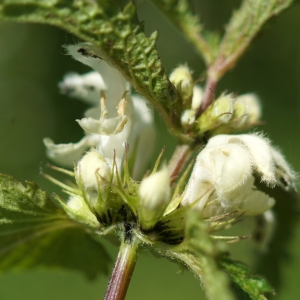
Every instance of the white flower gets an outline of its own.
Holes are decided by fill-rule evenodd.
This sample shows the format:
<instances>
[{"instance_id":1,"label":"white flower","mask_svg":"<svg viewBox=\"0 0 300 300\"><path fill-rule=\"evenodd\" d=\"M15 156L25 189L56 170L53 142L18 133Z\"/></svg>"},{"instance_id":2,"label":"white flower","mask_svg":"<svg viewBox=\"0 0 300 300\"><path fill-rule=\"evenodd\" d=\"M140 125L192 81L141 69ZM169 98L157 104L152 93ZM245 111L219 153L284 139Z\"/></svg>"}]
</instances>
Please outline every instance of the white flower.
<instances>
[{"instance_id":1,"label":"white flower","mask_svg":"<svg viewBox=\"0 0 300 300\"><path fill-rule=\"evenodd\" d=\"M124 143L128 143L131 151L135 150L137 154L135 160L133 177L138 177L143 170L147 165L149 157L154 147L155 133L152 114L145 102L141 97L131 96L129 92L129 85L122 75L114 68L111 67L99 57L95 54L96 48L90 44L84 43L76 45L67 46L67 52L74 58L91 67L96 70L81 76L74 73L66 75L63 81L59 85L62 92L69 94L73 97L81 99L93 105L92 109L86 110L85 117L77 121L87 135L79 142L74 144L72 143L55 145L51 139L47 138L44 141L47 151L49 157L57 163L67 167L73 166L74 161L78 161L84 152L91 148L96 148L105 159L110 167L113 165L114 159L120 171L125 152Z\"/></svg>"},{"instance_id":2,"label":"white flower","mask_svg":"<svg viewBox=\"0 0 300 300\"><path fill-rule=\"evenodd\" d=\"M271 186L278 184L284 180L286 188L294 187L295 175L286 162L281 154L271 146L268 140L256 134L244 134L242 135L219 135L211 138L206 146L199 154L189 181L183 195L181 205L191 205L195 208L202 211L204 216L211 216L217 213L221 213L233 211L239 211L244 212L249 215L254 215L263 213L274 205L274 200L267 195L257 190L254 184L254 179L253 174L258 173L262 181Z\"/></svg>"}]
</instances>

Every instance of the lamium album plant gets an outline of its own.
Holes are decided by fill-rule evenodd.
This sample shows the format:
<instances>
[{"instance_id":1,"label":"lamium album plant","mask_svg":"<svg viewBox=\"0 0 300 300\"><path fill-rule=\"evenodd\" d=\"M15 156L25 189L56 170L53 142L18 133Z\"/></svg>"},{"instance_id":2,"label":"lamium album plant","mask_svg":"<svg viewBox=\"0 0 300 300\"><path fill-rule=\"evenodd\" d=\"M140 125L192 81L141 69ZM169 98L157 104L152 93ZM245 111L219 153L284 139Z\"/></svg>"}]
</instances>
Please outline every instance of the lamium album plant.
<instances>
[{"instance_id":1,"label":"lamium album plant","mask_svg":"<svg viewBox=\"0 0 300 300\"><path fill-rule=\"evenodd\" d=\"M157 256L166 257L190 270L200 281L206 297L213 300L250 299L266 299L273 296L277 288L269 283L267 272L261 275L230 255L232 244L251 238L258 248L257 257L275 250L270 246L282 224L277 224L274 211L281 202L272 191L281 187L287 197L296 192L297 176L283 155L262 130L261 100L254 92L239 94L229 90L220 91L217 87L222 77L235 66L264 25L292 5L292 0L243 0L228 22L222 35L207 30L193 9L192 0L152 0L153 3L190 43L206 66L202 78L195 78L193 67L183 63L176 65L170 74L166 73L156 47L158 30L147 36L144 32L144 24L139 20L135 1L87 0L0 0L0 20L6 22L29 22L53 25L71 33L80 40L75 43L63 46L67 61L73 59L91 68L86 74L65 73L58 85L61 94L86 102L89 107L73 124L82 128L83 136L77 143L58 143L46 136L44 142L51 169L43 169L43 176L62 189L63 194L47 194L32 182L21 183L9 175L0 174L0 267L2 271L31 269L38 266L62 268L81 271L91 279L112 269L104 300L124 299L140 252L147 249ZM165 157L163 145L159 157L153 157L154 145L159 132L154 123L154 116L163 120L169 132L178 141L171 158ZM105 240L119 246L119 252L113 268L110 256L101 242ZM244 222L252 222L254 226L243 234L238 233ZM66 180L61 181L57 179L56 172L62 173Z\"/></svg>"}]
</instances>

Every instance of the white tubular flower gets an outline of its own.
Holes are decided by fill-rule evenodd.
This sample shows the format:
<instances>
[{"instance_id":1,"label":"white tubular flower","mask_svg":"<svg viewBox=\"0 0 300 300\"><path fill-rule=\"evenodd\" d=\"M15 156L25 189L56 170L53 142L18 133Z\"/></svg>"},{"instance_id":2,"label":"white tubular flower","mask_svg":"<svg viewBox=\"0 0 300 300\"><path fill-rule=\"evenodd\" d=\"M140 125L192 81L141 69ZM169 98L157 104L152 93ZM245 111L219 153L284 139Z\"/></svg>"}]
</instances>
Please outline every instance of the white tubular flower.
<instances>
[{"instance_id":1,"label":"white tubular flower","mask_svg":"<svg viewBox=\"0 0 300 300\"><path fill-rule=\"evenodd\" d=\"M95 70L82 76L74 73L66 75L64 79L59 85L62 92L83 100L93 105L91 109L87 110L83 119L77 121L87 134L79 143L75 143L55 145L50 139L45 139L44 141L49 157L56 162L64 166L71 167L81 156L84 152L92 147L97 149L103 156L110 166L116 161L119 170L121 167L125 152L124 143L129 143L130 150L137 150L141 149L145 151L137 156L136 160L139 166L135 165L135 169L145 166L154 145L155 134L152 114L142 98L131 96L129 92L129 85L123 76L115 69L111 67L100 58L97 53L97 48L87 43L79 44L66 47L68 54L72 55L75 59L91 67ZM137 171L135 174L139 175Z\"/></svg>"},{"instance_id":2,"label":"white tubular flower","mask_svg":"<svg viewBox=\"0 0 300 300\"><path fill-rule=\"evenodd\" d=\"M195 208L202 211L204 216L211 216L218 212L222 213L236 210L241 211L248 215L255 215L264 213L274 205L274 200L267 195L257 190L254 185L254 178L252 174L256 172L260 175L262 181L271 186L284 181L286 186L294 186L295 179L295 175L279 152L271 147L268 140L256 134L245 134L243 135L219 135L211 138L206 146L200 153L197 158L191 177L183 194L182 205L191 205Z\"/></svg>"},{"instance_id":3,"label":"white tubular flower","mask_svg":"<svg viewBox=\"0 0 300 300\"><path fill-rule=\"evenodd\" d=\"M140 202L139 205L139 219L144 229L149 229L155 225L159 219L163 214L169 203L171 199L170 194L171 194L170 181L170 175L168 169L164 168L156 173L152 174L148 177L142 180L139 189Z\"/></svg>"}]
</instances>

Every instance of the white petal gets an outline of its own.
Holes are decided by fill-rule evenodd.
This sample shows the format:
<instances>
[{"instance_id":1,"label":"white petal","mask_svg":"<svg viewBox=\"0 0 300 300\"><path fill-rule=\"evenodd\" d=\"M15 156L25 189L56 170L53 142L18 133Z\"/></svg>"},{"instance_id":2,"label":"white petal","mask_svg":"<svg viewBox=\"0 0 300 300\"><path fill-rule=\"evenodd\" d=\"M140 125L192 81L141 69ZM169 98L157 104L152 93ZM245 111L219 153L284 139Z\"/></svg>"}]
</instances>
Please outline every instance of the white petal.
<instances>
[{"instance_id":1,"label":"white petal","mask_svg":"<svg viewBox=\"0 0 300 300\"><path fill-rule=\"evenodd\" d=\"M216 191L219 197L219 202L222 199L229 199L234 196L238 189L249 177L251 173L251 160L249 155L245 149L239 145L232 145L228 144L221 147L216 147L215 151L211 151L211 158L214 162L214 170L212 173L212 182L214 182Z\"/></svg>"},{"instance_id":2,"label":"white petal","mask_svg":"<svg viewBox=\"0 0 300 300\"><path fill-rule=\"evenodd\" d=\"M246 215L257 215L262 214L268 210L275 204L275 200L268 195L260 191L256 190L252 190L251 192L247 194L243 200L237 208L241 211L245 212Z\"/></svg>"},{"instance_id":3,"label":"white petal","mask_svg":"<svg viewBox=\"0 0 300 300\"><path fill-rule=\"evenodd\" d=\"M226 144L218 146L207 146L199 153L189 181L183 195L182 205L187 205L196 202L195 208L201 210L202 210L211 195L215 193L219 202L226 204L231 198L235 198L240 186L244 184L250 176L251 172L251 162L250 157L246 150L241 145L233 145Z\"/></svg>"},{"instance_id":4,"label":"white petal","mask_svg":"<svg viewBox=\"0 0 300 300\"><path fill-rule=\"evenodd\" d=\"M100 106L96 106L98 107L93 107L85 111L84 116L87 118L100 119L101 114L101 110Z\"/></svg>"},{"instance_id":5,"label":"white petal","mask_svg":"<svg viewBox=\"0 0 300 300\"><path fill-rule=\"evenodd\" d=\"M83 129L87 132L92 134L107 135L114 135L122 131L124 127L128 120L127 116L123 115L125 116L119 116L115 118L110 118L101 120L97 120L89 117L90 118L84 118L80 120L76 120Z\"/></svg>"},{"instance_id":6,"label":"white petal","mask_svg":"<svg viewBox=\"0 0 300 300\"><path fill-rule=\"evenodd\" d=\"M129 137L131 125L131 121L129 120L127 124L126 123L122 131L114 135L109 136L103 135L100 136L100 140L99 144L98 149L103 155L110 166L114 165L113 164L114 158L115 155L115 158L118 170L120 171L125 153L125 150L124 143L127 142Z\"/></svg>"},{"instance_id":7,"label":"white petal","mask_svg":"<svg viewBox=\"0 0 300 300\"><path fill-rule=\"evenodd\" d=\"M197 159L190 178L185 189L181 203L182 206L193 205L194 209L202 210L211 194L215 191L213 186L210 180L210 171L203 165Z\"/></svg>"},{"instance_id":8,"label":"white petal","mask_svg":"<svg viewBox=\"0 0 300 300\"><path fill-rule=\"evenodd\" d=\"M271 152L271 147L268 139L267 139L255 134L245 134L233 136L229 139L229 143L241 143L246 146L252 158L252 162L255 169L261 176L261 180L268 184L272 185L276 184L275 169L273 158Z\"/></svg>"},{"instance_id":9,"label":"white petal","mask_svg":"<svg viewBox=\"0 0 300 300\"><path fill-rule=\"evenodd\" d=\"M281 153L273 147L271 147L271 151L275 166L276 169L275 174L279 184L284 188L287 190L295 190L297 189L296 185L296 181L297 177L296 174L289 165Z\"/></svg>"},{"instance_id":10,"label":"white petal","mask_svg":"<svg viewBox=\"0 0 300 300\"><path fill-rule=\"evenodd\" d=\"M132 177L135 179L139 178L144 172L149 163L152 154L154 149L156 136L156 132L153 118L153 114L151 110L147 105L146 100L142 98L137 96L133 96L132 99L133 100L134 118L132 123L132 127L128 141L130 153L135 149L135 156L133 169L132 173Z\"/></svg>"},{"instance_id":11,"label":"white petal","mask_svg":"<svg viewBox=\"0 0 300 300\"><path fill-rule=\"evenodd\" d=\"M77 143L59 144L54 144L50 138L45 138L43 141L47 149L47 156L56 163L62 166L69 167L73 167L75 162L79 160L82 155L88 148L97 146L99 142L99 137L90 135L85 137Z\"/></svg>"},{"instance_id":12,"label":"white petal","mask_svg":"<svg viewBox=\"0 0 300 300\"><path fill-rule=\"evenodd\" d=\"M91 67L100 73L102 77L106 87L107 109L110 113L117 105L125 92L129 89L128 83L118 70L110 66L100 58L99 53L100 49L93 45L86 43L81 43L79 44L66 46L67 52L75 59Z\"/></svg>"},{"instance_id":13,"label":"white petal","mask_svg":"<svg viewBox=\"0 0 300 300\"><path fill-rule=\"evenodd\" d=\"M104 82L102 76L97 72L93 71L80 76L76 73L70 73L65 76L62 82L59 83L59 86L61 93L70 95L70 96L87 102L94 105L99 105L100 91L107 90L107 88Z\"/></svg>"}]
</instances>

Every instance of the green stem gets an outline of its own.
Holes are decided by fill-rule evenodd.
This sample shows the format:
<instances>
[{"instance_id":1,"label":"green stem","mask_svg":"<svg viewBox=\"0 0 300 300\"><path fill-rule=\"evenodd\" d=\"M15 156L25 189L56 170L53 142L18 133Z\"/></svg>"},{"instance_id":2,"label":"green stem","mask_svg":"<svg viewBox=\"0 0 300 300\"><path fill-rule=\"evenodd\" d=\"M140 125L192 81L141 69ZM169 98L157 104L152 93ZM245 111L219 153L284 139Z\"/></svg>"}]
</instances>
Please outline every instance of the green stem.
<instances>
[{"instance_id":1,"label":"green stem","mask_svg":"<svg viewBox=\"0 0 300 300\"><path fill-rule=\"evenodd\" d=\"M108 285L104 300L121 300L125 299L127 291L137 259L138 255L139 240L132 234L130 229L129 231L124 233L124 236L121 243L118 256L116 260L114 268L110 279Z\"/></svg>"}]
</instances>

